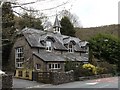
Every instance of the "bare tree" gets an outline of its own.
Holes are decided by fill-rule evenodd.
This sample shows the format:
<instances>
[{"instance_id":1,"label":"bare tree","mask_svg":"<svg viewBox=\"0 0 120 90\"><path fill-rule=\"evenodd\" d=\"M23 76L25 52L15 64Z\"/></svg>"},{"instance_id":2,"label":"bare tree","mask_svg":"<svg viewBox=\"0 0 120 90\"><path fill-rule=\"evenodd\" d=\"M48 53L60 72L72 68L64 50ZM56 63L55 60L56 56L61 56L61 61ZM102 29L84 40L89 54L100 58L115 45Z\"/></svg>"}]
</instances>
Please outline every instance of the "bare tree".
<instances>
[{"instance_id":1,"label":"bare tree","mask_svg":"<svg viewBox=\"0 0 120 90\"><path fill-rule=\"evenodd\" d=\"M73 27L82 27L81 23L78 16L76 14L72 14L70 11L66 10L61 10L63 11L60 11L59 19L60 17L61 19L65 16L66 16L70 19L71 23L75 26Z\"/></svg>"}]
</instances>

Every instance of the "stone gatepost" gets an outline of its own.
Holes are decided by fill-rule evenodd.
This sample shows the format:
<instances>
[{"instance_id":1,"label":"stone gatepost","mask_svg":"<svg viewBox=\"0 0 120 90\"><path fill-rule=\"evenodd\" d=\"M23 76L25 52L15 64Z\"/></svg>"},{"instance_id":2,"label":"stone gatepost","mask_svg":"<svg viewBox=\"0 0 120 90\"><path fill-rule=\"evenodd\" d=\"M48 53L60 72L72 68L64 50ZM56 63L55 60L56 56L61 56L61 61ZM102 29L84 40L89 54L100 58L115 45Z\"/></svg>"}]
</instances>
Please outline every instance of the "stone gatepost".
<instances>
[{"instance_id":1,"label":"stone gatepost","mask_svg":"<svg viewBox=\"0 0 120 90\"><path fill-rule=\"evenodd\" d=\"M13 85L13 77L14 76L10 75L4 74L6 75L2 75L2 88L3 90L6 89L12 89Z\"/></svg>"}]
</instances>

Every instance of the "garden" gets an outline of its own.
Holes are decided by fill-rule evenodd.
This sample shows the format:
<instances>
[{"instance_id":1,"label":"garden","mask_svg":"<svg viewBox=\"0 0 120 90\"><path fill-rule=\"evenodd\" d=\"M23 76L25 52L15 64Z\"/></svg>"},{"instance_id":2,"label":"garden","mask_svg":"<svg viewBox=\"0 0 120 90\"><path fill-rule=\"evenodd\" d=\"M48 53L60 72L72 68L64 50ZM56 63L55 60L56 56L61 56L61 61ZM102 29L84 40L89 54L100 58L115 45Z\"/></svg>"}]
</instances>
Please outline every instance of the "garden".
<instances>
[{"instance_id":1,"label":"garden","mask_svg":"<svg viewBox=\"0 0 120 90\"><path fill-rule=\"evenodd\" d=\"M115 75L119 75L120 69L119 71L120 67L119 69L120 61L120 41L118 37L106 34L99 34L95 36L91 38L90 37L89 44L89 62L85 64L82 61L80 64L77 62L66 61L65 67L65 71L74 70L74 75L76 80L80 77L84 77L98 75L106 74L110 74L114 76Z\"/></svg>"}]
</instances>

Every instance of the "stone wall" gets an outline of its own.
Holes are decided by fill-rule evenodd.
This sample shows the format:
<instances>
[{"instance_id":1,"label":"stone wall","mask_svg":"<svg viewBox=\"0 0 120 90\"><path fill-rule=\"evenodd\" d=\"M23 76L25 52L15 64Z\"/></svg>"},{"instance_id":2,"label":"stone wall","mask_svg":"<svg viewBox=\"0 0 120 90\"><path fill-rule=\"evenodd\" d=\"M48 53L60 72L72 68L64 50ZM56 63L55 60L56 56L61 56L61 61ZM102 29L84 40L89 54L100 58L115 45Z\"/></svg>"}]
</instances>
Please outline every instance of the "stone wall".
<instances>
[{"instance_id":1,"label":"stone wall","mask_svg":"<svg viewBox=\"0 0 120 90\"><path fill-rule=\"evenodd\" d=\"M71 71L65 72L53 72L52 75L52 84L56 85L66 83L75 81L74 80L74 73L72 69Z\"/></svg>"},{"instance_id":2,"label":"stone wall","mask_svg":"<svg viewBox=\"0 0 120 90\"><path fill-rule=\"evenodd\" d=\"M2 89L12 89L13 85L13 79L12 75L6 75L6 74L2 76Z\"/></svg>"}]
</instances>

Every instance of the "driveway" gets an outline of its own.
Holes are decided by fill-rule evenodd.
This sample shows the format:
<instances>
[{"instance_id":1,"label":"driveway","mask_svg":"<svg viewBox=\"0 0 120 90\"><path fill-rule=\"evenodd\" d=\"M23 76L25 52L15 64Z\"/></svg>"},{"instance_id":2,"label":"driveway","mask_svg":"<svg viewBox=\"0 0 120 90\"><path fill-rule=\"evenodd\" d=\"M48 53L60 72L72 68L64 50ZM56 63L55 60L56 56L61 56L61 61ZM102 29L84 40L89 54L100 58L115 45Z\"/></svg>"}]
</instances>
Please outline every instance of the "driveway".
<instances>
[{"instance_id":1,"label":"driveway","mask_svg":"<svg viewBox=\"0 0 120 90\"><path fill-rule=\"evenodd\" d=\"M33 87L34 89L34 85L36 88L39 84L39 88L41 85L41 87L45 85L46 84L35 82L37 81L33 81L21 79L13 78L13 88L28 88Z\"/></svg>"}]
</instances>

